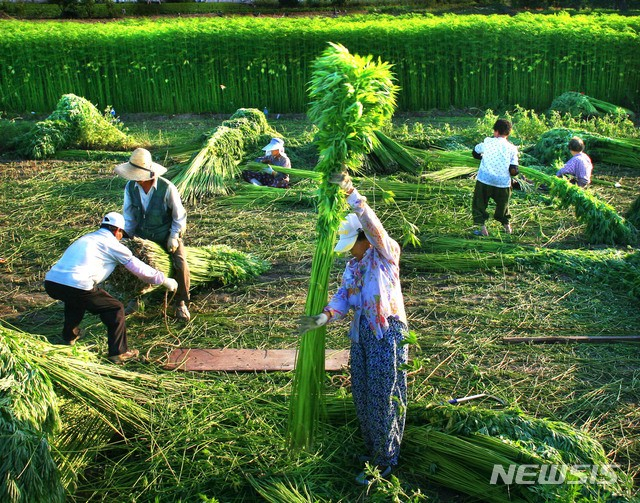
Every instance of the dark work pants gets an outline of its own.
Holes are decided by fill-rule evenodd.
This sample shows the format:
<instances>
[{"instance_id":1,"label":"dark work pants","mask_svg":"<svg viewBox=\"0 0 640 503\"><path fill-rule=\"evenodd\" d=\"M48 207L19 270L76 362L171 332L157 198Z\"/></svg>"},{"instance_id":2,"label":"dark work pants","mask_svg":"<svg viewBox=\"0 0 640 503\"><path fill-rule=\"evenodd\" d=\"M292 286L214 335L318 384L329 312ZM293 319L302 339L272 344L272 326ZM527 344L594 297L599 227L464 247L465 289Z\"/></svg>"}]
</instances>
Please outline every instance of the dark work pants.
<instances>
[{"instance_id":1,"label":"dark work pants","mask_svg":"<svg viewBox=\"0 0 640 503\"><path fill-rule=\"evenodd\" d=\"M190 274L186 256L186 250L181 238L178 241L179 245L174 253L170 254L172 262L174 273L173 275L178 284L178 287L175 298L176 302L184 301L189 306ZM166 242L160 244L166 248Z\"/></svg>"},{"instance_id":2,"label":"dark work pants","mask_svg":"<svg viewBox=\"0 0 640 503\"><path fill-rule=\"evenodd\" d=\"M472 206L472 211L473 223L476 225L484 225L489 216L487 209L490 199L494 200L496 206L494 214L495 219L504 225L508 224L511 217L508 206L512 191L511 187L504 188L496 187L476 181L473 197Z\"/></svg>"},{"instance_id":3,"label":"dark work pants","mask_svg":"<svg viewBox=\"0 0 640 503\"><path fill-rule=\"evenodd\" d=\"M86 312L99 315L101 320L107 328L108 338L108 347L109 357L127 352L127 344L124 309L123 304L105 291L95 287L91 290L82 290L45 280L45 290L51 298L64 302L64 323L62 337L68 341L76 338L79 333L79 326Z\"/></svg>"}]
</instances>

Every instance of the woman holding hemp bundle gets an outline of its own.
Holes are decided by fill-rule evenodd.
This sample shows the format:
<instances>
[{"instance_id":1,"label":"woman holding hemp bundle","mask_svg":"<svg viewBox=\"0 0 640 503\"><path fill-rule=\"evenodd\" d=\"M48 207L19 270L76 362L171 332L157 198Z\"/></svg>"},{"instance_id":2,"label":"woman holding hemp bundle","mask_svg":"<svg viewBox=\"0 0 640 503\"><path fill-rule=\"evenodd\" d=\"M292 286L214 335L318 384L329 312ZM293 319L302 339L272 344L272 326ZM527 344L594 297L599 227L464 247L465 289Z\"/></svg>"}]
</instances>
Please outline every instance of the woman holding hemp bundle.
<instances>
[{"instance_id":1,"label":"woman holding hemp bundle","mask_svg":"<svg viewBox=\"0 0 640 503\"><path fill-rule=\"evenodd\" d=\"M341 285L321 314L302 318L299 323L301 333L345 317L350 309L355 310L349 333L351 344L350 358L352 394L365 445L368 451L362 459L376 466L382 477L388 476L398 461L399 449L404 429L407 387L405 366L409 350L405 342L407 324L399 277L400 246L388 234L366 200L353 186L349 175L342 173L330 180L340 185L347 195L347 202L353 211L342 223L339 232L340 237L334 252L350 252L353 258L346 265ZM371 481L364 471L355 478L359 484L368 485Z\"/></svg>"}]
</instances>

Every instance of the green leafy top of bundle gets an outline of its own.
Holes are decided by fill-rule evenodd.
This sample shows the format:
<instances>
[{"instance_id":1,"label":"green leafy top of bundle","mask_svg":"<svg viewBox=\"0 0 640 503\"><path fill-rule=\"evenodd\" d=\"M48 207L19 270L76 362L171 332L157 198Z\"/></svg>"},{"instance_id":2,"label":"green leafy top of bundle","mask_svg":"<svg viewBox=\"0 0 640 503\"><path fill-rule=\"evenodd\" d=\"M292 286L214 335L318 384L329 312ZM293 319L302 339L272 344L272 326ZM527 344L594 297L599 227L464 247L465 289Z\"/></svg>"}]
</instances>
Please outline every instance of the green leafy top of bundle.
<instances>
[{"instance_id":1,"label":"green leafy top of bundle","mask_svg":"<svg viewBox=\"0 0 640 503\"><path fill-rule=\"evenodd\" d=\"M633 138L613 138L585 131L579 131L566 128L554 128L541 135L532 152L535 157L543 164L550 164L559 159L567 161L571 156L568 146L569 140L576 135L583 140L585 145L585 151L594 161L634 168L640 167L640 140Z\"/></svg>"},{"instance_id":2,"label":"green leafy top of bundle","mask_svg":"<svg viewBox=\"0 0 640 503\"><path fill-rule=\"evenodd\" d=\"M24 345L29 346L29 340L24 340L18 332L0 326L0 451L2 455L0 466L0 501L6 502L31 501L49 501L53 503L62 503L65 499L59 471L53 459L49 442L60 427L60 420L57 397L54 392L54 387L47 373L29 359L29 355L25 354Z\"/></svg>"},{"instance_id":3,"label":"green leafy top of bundle","mask_svg":"<svg viewBox=\"0 0 640 503\"><path fill-rule=\"evenodd\" d=\"M22 346L24 343L17 333L0 325L0 388L2 395L0 402L0 415L6 418L10 417L14 420L27 423L34 429L49 434L54 433L60 426L57 398L54 392L49 377L38 368L32 366L26 358L21 357Z\"/></svg>"},{"instance_id":4,"label":"green leafy top of bundle","mask_svg":"<svg viewBox=\"0 0 640 503\"><path fill-rule=\"evenodd\" d=\"M430 427L449 435L486 441L481 444L495 453L503 452L497 440L507 445L517 448L522 454L547 463L571 466L575 465L608 466L610 462L602 445L585 431L575 428L568 423L530 416L515 407L499 410L493 410L480 407L459 407L451 405L416 404L410 404L407 413L407 423ZM621 495L620 499L598 499L598 501L630 501L621 496L633 487L633 480L621 471L616 470L617 476L607 490L614 494ZM581 489L586 496L591 496L591 488L586 483ZM586 498L574 501L594 501ZM452 437L452 455L455 449Z\"/></svg>"},{"instance_id":5,"label":"green leafy top of bundle","mask_svg":"<svg viewBox=\"0 0 640 503\"><path fill-rule=\"evenodd\" d=\"M258 134L270 134L274 132L269 125L263 112L254 108L239 108L230 118L230 120L241 119L246 119L252 126L254 131Z\"/></svg>"},{"instance_id":6,"label":"green leafy top of bundle","mask_svg":"<svg viewBox=\"0 0 640 503\"><path fill-rule=\"evenodd\" d=\"M336 160L344 160L347 168L357 170L361 163L361 156L369 152L376 140L374 133L389 122L395 109L398 88L391 73L391 65L380 60L374 61L372 56L364 57L350 54L347 48L339 44L330 43L330 47L313 64L313 75L309 87L309 94L311 101L307 117L320 129L315 139L320 151L320 161L316 169L322 170L327 169L332 170Z\"/></svg>"},{"instance_id":7,"label":"green leafy top of bundle","mask_svg":"<svg viewBox=\"0 0 640 503\"><path fill-rule=\"evenodd\" d=\"M93 104L84 98L71 94L66 94L61 97L55 109L48 118L37 123L21 140L20 152L30 158L39 159L52 155L58 150L65 148L72 148L114 150L126 150L133 146L133 141L120 129L119 124L112 119L108 114L103 115Z\"/></svg>"},{"instance_id":8,"label":"green leafy top of bundle","mask_svg":"<svg viewBox=\"0 0 640 503\"><path fill-rule=\"evenodd\" d=\"M634 113L627 109L602 100L597 99L575 91L570 91L562 94L554 99L549 109L549 112L554 111L564 114L568 114L573 117L586 118L608 115L633 117Z\"/></svg>"}]
</instances>

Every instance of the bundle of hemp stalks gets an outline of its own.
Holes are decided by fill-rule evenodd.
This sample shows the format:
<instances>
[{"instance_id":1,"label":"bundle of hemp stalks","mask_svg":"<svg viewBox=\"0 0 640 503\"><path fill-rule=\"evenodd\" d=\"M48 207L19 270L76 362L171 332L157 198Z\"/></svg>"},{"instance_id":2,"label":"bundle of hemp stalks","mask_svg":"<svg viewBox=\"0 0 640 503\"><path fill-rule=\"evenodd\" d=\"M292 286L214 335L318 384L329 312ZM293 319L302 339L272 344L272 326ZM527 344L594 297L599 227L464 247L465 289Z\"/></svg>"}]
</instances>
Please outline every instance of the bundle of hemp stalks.
<instances>
[{"instance_id":1,"label":"bundle of hemp stalks","mask_svg":"<svg viewBox=\"0 0 640 503\"><path fill-rule=\"evenodd\" d=\"M612 103L597 99L575 91L570 91L562 94L554 99L549 108L549 112L554 111L564 114L568 114L574 117L583 118L596 117L606 115L623 116L634 117L634 113L630 110Z\"/></svg>"},{"instance_id":2,"label":"bundle of hemp stalks","mask_svg":"<svg viewBox=\"0 0 640 503\"><path fill-rule=\"evenodd\" d=\"M101 362L96 354L82 345L73 347L51 344L43 337L0 324L0 454L0 501L9 503L38 502L58 503L66 501L101 446L109 444L115 431L120 439L147 429L150 419L149 406L156 401L158 389L176 390L174 385L163 379L161 385L157 377L124 369L119 366Z\"/></svg>"},{"instance_id":3,"label":"bundle of hemp stalks","mask_svg":"<svg viewBox=\"0 0 640 503\"><path fill-rule=\"evenodd\" d=\"M330 274L334 258L333 249L339 225L346 211L345 196L336 185L329 182L333 175L344 171L355 172L362 166L362 157L372 149L374 132L389 124L395 107L395 99L398 89L388 63L352 54L342 45L329 43L329 47L312 64L312 77L309 87L310 108L307 114L318 130L314 140L319 150L319 161L314 170L322 174L318 194L318 217L316 228L318 237L313 259L305 310L305 315L312 316L319 314L327 302ZM323 387L325 379L324 364L326 329L324 325L301 336L289 412L289 433L290 447L294 449L311 448L319 421Z\"/></svg>"},{"instance_id":4,"label":"bundle of hemp stalks","mask_svg":"<svg viewBox=\"0 0 640 503\"><path fill-rule=\"evenodd\" d=\"M530 416L514 406L496 410L478 406L439 404L417 401L408 403L406 414L406 425L400 462L402 469L440 485L491 503L526 502L565 502L574 501L625 502L632 501L633 480L608 458L602 445L586 431L564 422ZM328 396L325 402L328 420L335 425L343 423L356 415L351 400ZM526 483L518 483L519 477L526 473Z\"/></svg>"},{"instance_id":5,"label":"bundle of hemp stalks","mask_svg":"<svg viewBox=\"0 0 640 503\"><path fill-rule=\"evenodd\" d=\"M185 201L194 202L201 198L217 195L225 195L229 193L229 183L240 174L240 163L247 149L253 148L264 135L271 136L276 134L269 126L263 113L256 109L249 109L241 108L214 130L203 147L186 167L182 167L172 180Z\"/></svg>"},{"instance_id":6,"label":"bundle of hemp stalks","mask_svg":"<svg viewBox=\"0 0 640 503\"><path fill-rule=\"evenodd\" d=\"M532 167L521 167L519 172L538 183L544 183L548 188L551 195L557 197L562 208L573 207L577 218L580 223L585 225L585 236L590 243L598 243L623 245L634 244L637 240L637 232L636 228L619 215L614 207L594 194L575 185L562 178L546 174ZM560 163L556 163L556 169L560 168Z\"/></svg>"},{"instance_id":7,"label":"bundle of hemp stalks","mask_svg":"<svg viewBox=\"0 0 640 503\"><path fill-rule=\"evenodd\" d=\"M222 286L239 283L252 277L258 276L270 268L269 263L252 255L237 250L225 245L212 245L204 247L186 247L187 262L190 270L191 287L195 287L205 284L216 286ZM171 277L173 272L170 256L162 247L155 242L138 238L122 241L133 253L138 258L147 264L161 271L167 276ZM109 279L110 288L118 292L131 296L144 294L158 287L158 285L150 285L143 282L122 267L118 267Z\"/></svg>"}]
</instances>

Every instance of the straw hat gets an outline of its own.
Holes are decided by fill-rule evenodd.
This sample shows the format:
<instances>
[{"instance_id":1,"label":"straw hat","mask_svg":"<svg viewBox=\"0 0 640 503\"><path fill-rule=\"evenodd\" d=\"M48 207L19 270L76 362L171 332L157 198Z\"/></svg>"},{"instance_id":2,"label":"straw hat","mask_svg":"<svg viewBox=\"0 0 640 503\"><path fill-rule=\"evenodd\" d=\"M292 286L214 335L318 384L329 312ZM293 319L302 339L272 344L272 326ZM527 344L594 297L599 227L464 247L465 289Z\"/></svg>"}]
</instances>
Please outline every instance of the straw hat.
<instances>
[{"instance_id":1,"label":"straw hat","mask_svg":"<svg viewBox=\"0 0 640 503\"><path fill-rule=\"evenodd\" d=\"M117 212L108 212L103 218L100 225L109 225L118 228L122 230L125 238L129 237L127 233L124 231L125 225L125 220L123 215Z\"/></svg>"},{"instance_id":2,"label":"straw hat","mask_svg":"<svg viewBox=\"0 0 640 503\"><path fill-rule=\"evenodd\" d=\"M273 138L268 145L267 145L261 150L266 151L278 150L282 152L284 151L284 141L281 139L277 138Z\"/></svg>"},{"instance_id":3,"label":"straw hat","mask_svg":"<svg viewBox=\"0 0 640 503\"><path fill-rule=\"evenodd\" d=\"M143 148L137 148L132 153L128 162L118 165L115 169L115 173L128 180L139 181L149 180L166 173L167 169L161 165L152 161L151 153L147 150Z\"/></svg>"},{"instance_id":4,"label":"straw hat","mask_svg":"<svg viewBox=\"0 0 640 503\"><path fill-rule=\"evenodd\" d=\"M333 251L339 253L348 251L352 248L356 241L360 230L362 230L362 226L356 214L350 212L342 222L338 231L339 236L339 240Z\"/></svg>"}]
</instances>

